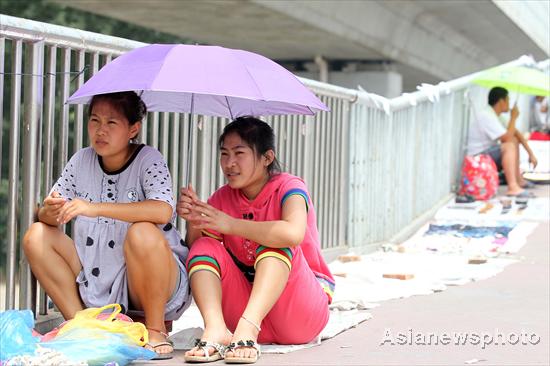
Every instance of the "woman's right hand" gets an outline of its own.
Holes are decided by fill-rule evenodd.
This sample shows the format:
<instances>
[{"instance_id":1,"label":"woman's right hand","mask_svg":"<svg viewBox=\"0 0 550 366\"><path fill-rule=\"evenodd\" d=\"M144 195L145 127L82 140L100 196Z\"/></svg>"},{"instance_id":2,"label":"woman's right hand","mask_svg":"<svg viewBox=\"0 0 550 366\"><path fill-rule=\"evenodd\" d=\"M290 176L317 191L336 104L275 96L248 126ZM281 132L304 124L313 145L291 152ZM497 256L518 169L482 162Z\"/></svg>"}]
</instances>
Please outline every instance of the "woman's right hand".
<instances>
[{"instance_id":1,"label":"woman's right hand","mask_svg":"<svg viewBox=\"0 0 550 366\"><path fill-rule=\"evenodd\" d=\"M191 185L186 188L184 187L180 188L180 196L176 206L176 210L179 216L186 220L189 218L194 208L197 201L199 201L198 197L196 193L193 189Z\"/></svg>"},{"instance_id":2,"label":"woman's right hand","mask_svg":"<svg viewBox=\"0 0 550 366\"><path fill-rule=\"evenodd\" d=\"M52 218L57 219L63 206L64 206L67 201L57 192L53 191L50 195L45 198L43 202L43 213L47 216Z\"/></svg>"}]
</instances>

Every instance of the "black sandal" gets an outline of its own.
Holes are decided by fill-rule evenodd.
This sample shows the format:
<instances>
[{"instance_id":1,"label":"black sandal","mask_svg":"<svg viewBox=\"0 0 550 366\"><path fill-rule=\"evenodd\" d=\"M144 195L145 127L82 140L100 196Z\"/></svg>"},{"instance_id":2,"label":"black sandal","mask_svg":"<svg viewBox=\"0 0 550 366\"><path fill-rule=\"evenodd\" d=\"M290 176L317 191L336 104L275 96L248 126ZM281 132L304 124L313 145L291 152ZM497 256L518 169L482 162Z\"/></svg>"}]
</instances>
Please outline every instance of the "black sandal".
<instances>
[{"instance_id":1,"label":"black sandal","mask_svg":"<svg viewBox=\"0 0 550 366\"><path fill-rule=\"evenodd\" d=\"M202 349L204 353L203 357L194 355L192 356L188 355L184 355L184 360L187 362L201 363L212 362L219 360L223 358L224 352L226 347L221 344L213 342L209 342L198 339L195 340L194 348ZM208 347L212 347L215 351L210 355L208 351Z\"/></svg>"},{"instance_id":2,"label":"black sandal","mask_svg":"<svg viewBox=\"0 0 550 366\"><path fill-rule=\"evenodd\" d=\"M232 364L251 364L257 362L261 354L260 346L254 341L250 340L245 341L241 340L236 343L230 343L228 347L226 348L225 353L229 352L233 352L237 349L247 347L256 349L256 355L254 358L238 357L225 357L225 363Z\"/></svg>"}]
</instances>

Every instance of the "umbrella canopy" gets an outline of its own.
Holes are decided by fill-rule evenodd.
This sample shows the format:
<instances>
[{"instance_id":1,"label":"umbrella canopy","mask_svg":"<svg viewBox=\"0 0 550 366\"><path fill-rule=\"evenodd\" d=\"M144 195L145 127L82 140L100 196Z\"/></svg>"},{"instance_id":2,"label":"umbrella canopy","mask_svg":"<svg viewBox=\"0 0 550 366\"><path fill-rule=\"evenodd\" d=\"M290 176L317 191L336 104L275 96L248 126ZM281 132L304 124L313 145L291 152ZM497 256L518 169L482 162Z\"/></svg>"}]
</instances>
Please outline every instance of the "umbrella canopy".
<instances>
[{"instance_id":1,"label":"umbrella canopy","mask_svg":"<svg viewBox=\"0 0 550 366\"><path fill-rule=\"evenodd\" d=\"M533 95L550 96L550 75L543 73L537 69L523 66L505 67L497 67L480 73L472 82L488 88L499 86L507 89L512 92L516 92Z\"/></svg>"},{"instance_id":2,"label":"umbrella canopy","mask_svg":"<svg viewBox=\"0 0 550 366\"><path fill-rule=\"evenodd\" d=\"M214 46L171 44L153 44L127 52L106 65L77 90L67 101L73 104L88 103L93 95L115 92L134 90L141 96L150 111L194 113L231 118L248 115L305 114L311 115L320 110L327 111L327 107L289 71L267 58L251 52Z\"/></svg>"}]
</instances>

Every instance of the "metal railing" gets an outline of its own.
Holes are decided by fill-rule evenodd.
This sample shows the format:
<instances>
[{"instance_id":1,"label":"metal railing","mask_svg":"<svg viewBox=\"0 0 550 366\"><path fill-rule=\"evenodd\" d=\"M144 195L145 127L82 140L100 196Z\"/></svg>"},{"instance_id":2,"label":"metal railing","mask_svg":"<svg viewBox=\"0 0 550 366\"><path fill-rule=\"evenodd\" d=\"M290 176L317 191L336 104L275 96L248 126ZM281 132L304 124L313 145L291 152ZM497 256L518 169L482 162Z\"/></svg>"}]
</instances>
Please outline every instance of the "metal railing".
<instances>
[{"instance_id":1,"label":"metal railing","mask_svg":"<svg viewBox=\"0 0 550 366\"><path fill-rule=\"evenodd\" d=\"M390 100L371 94L302 79L332 110L313 116L274 116L266 119L274 128L277 138L277 154L285 170L304 178L310 190L317 213L322 247L325 251L337 251L349 247L362 247L386 240L451 192L458 175L468 117L465 91L470 79L462 79ZM20 246L21 237L33 222L37 207L71 155L87 143L84 105L65 105L65 100L105 63L124 52L145 44L137 42L8 16L0 15L0 132L5 120L9 127L9 160L0 166L9 165L8 177L0 176L9 182L7 197L7 236L1 239L6 246L7 279L0 293L5 299L0 308L27 308L47 314L47 296L36 285ZM172 113L149 113L143 124L141 141L159 149L166 159L172 175L174 192L187 181L187 175L203 200L224 183L218 161L217 139L228 120L219 118ZM192 140L195 155L187 172L186 162L188 143ZM188 132L190 123L196 123L192 137ZM184 226L180 219L177 226L183 234ZM9 96L4 87L10 83ZM3 148L0 134L0 155Z\"/></svg>"},{"instance_id":2,"label":"metal railing","mask_svg":"<svg viewBox=\"0 0 550 366\"><path fill-rule=\"evenodd\" d=\"M357 106L352 114L351 127L352 132L351 155L349 242L356 246L375 246L389 239L417 217L431 208L439 201L455 189L460 165L462 161L462 152L467 124L466 106L463 92L457 91L441 97L438 102L425 101L395 109L391 103L389 112L364 105Z\"/></svg>"}]
</instances>

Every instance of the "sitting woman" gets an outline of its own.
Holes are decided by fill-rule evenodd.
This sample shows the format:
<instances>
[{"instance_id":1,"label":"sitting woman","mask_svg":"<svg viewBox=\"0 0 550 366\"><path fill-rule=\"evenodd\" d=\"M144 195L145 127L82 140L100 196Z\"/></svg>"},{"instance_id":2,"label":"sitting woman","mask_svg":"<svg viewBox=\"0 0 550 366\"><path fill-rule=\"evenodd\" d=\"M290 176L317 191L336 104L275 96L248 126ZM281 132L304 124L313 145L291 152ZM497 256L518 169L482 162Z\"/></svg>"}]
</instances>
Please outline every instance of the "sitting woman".
<instances>
[{"instance_id":1,"label":"sitting woman","mask_svg":"<svg viewBox=\"0 0 550 366\"><path fill-rule=\"evenodd\" d=\"M220 164L228 183L214 193L206 203L199 201L191 187L182 188L177 208L178 214L188 222L188 242L191 246L187 264L193 296L204 320L205 329L201 340L197 340L196 347L185 353L185 360L189 362L208 362L224 357L226 363L255 363L260 355L258 343L295 344L307 343L316 338L327 323L329 316L329 305L334 287L334 280L321 254L315 212L304 182L299 178L279 171L279 166L274 153L274 136L272 128L264 122L252 117L240 117L226 126L219 140L221 151Z\"/></svg>"},{"instance_id":2,"label":"sitting woman","mask_svg":"<svg viewBox=\"0 0 550 366\"><path fill-rule=\"evenodd\" d=\"M144 317L149 334L149 343L146 347L159 353L159 358L168 358L164 354L173 352L173 347L167 339L165 320L176 320L190 303L186 269L183 264L187 258L188 250L173 224L176 217L169 170L161 154L149 146L133 143L140 130L142 118L147 114L145 105L135 92L122 92L93 96L89 108L88 134L91 146L77 151L67 164L39 211L39 221L30 227L23 240L24 251L36 278L60 310L65 319L72 319L76 312L86 307L98 307L117 302L135 315ZM68 236L58 227L74 219L74 238Z\"/></svg>"}]
</instances>

